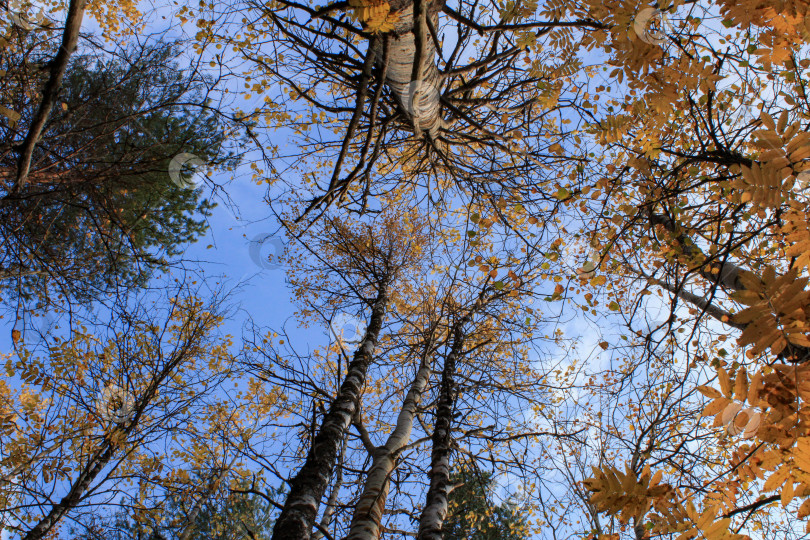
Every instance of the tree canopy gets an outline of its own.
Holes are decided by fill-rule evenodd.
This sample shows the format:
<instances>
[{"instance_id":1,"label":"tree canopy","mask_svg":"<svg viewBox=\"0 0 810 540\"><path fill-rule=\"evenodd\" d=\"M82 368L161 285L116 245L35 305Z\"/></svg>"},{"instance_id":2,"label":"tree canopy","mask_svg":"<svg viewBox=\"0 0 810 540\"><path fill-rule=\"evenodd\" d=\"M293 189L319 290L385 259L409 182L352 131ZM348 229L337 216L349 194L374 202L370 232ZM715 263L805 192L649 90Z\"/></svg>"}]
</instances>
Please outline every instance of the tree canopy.
<instances>
[{"instance_id":1,"label":"tree canopy","mask_svg":"<svg viewBox=\"0 0 810 540\"><path fill-rule=\"evenodd\" d=\"M810 121L810 3L804 0L631 2L583 0L357 0L308 3L291 0L146 4L124 1L58 0L46 3L8 2L0 28L0 300L10 339L0 340L0 524L5 534L29 540L56 538L367 540L393 539L750 540L772 536L798 540L810 534ZM262 228L248 243L230 240L252 227ZM52 323L29 332L32 316Z\"/></svg>"}]
</instances>

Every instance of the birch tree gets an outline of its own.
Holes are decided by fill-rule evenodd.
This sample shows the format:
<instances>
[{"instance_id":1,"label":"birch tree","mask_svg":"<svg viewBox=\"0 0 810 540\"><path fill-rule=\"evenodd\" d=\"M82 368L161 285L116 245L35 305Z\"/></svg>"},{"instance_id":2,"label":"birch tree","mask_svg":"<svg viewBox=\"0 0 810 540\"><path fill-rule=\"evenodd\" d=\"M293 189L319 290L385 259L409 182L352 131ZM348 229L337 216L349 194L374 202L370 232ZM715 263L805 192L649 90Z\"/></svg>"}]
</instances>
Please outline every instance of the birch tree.
<instances>
[{"instance_id":1,"label":"birch tree","mask_svg":"<svg viewBox=\"0 0 810 540\"><path fill-rule=\"evenodd\" d=\"M428 475L430 483L418 530L417 539L424 540L442 537L442 526L447 512L450 487L450 457L452 436L451 431L455 401L455 376L457 357L462 353L464 346L464 326L472 316L472 308L470 313L465 313L453 327L450 349L446 357L442 368L439 394L434 416L434 428L432 439L431 460Z\"/></svg>"},{"instance_id":2,"label":"birch tree","mask_svg":"<svg viewBox=\"0 0 810 540\"><path fill-rule=\"evenodd\" d=\"M435 352L436 344L435 328L433 328L422 345L416 373L400 409L394 430L383 445L374 449L372 465L367 474L360 497L355 506L349 531L346 538L351 539L379 539L382 533L381 522L385 510L391 475L397 464L401 451L409 444L417 412L432 373L433 356Z\"/></svg>"},{"instance_id":3,"label":"birch tree","mask_svg":"<svg viewBox=\"0 0 810 540\"><path fill-rule=\"evenodd\" d=\"M304 301L311 293L303 287L306 280L317 279L322 281L326 273L333 272L333 279L345 287L370 308L370 313L364 333L349 363L337 394L331 401L309 449L304 463L290 481L290 490L274 528L273 538L310 538L320 504L329 484L342 439L358 410L360 396L384 322L393 287L410 269L418 264L424 241L417 216L394 211L381 217L375 226L364 224L346 224L334 219L328 221L322 236L316 238L319 248L317 257L322 269L308 275L302 272L296 274L298 291ZM339 298L333 295L332 303ZM322 288L310 286L315 290ZM370 291L372 298L366 296Z\"/></svg>"},{"instance_id":4,"label":"birch tree","mask_svg":"<svg viewBox=\"0 0 810 540\"><path fill-rule=\"evenodd\" d=\"M558 189L553 184L559 174L575 173L576 160L567 156L562 144L572 136L556 117L572 105L565 79L582 65L577 57L578 38L603 24L599 20L564 5L511 4L506 6L463 1L453 5L436 1L379 1L311 7L294 1L275 4L272 9L247 1L225 14L187 8L182 16L205 21L198 37L202 44L211 40L230 48L250 65L250 95L260 94L264 102L250 112L253 118L290 129L303 151L284 164L301 172L310 197L296 216L315 219L328 205L338 202L357 211L370 207L378 194L435 187L476 194L498 194L504 188L524 200L546 200ZM271 183L286 182L276 165L258 170L257 177ZM325 139L316 126L327 119L334 124L336 137ZM329 159L314 158L312 151L325 154Z\"/></svg>"}]
</instances>

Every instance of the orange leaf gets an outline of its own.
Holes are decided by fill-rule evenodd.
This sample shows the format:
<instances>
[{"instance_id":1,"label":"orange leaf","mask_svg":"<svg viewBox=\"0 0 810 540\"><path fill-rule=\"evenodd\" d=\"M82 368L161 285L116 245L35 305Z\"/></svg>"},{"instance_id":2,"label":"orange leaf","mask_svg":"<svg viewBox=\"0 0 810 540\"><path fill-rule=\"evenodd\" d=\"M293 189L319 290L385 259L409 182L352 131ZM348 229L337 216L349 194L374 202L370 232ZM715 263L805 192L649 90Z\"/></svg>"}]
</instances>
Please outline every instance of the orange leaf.
<instances>
[{"instance_id":1,"label":"orange leaf","mask_svg":"<svg viewBox=\"0 0 810 540\"><path fill-rule=\"evenodd\" d=\"M721 397L721 393L714 388L707 386L698 386L697 389L701 394L708 398L715 399Z\"/></svg>"},{"instance_id":2,"label":"orange leaf","mask_svg":"<svg viewBox=\"0 0 810 540\"><path fill-rule=\"evenodd\" d=\"M726 406L730 403L730 400L723 397L719 397L711 402L706 406L700 416L713 416L724 410Z\"/></svg>"},{"instance_id":3,"label":"orange leaf","mask_svg":"<svg viewBox=\"0 0 810 540\"><path fill-rule=\"evenodd\" d=\"M792 479L788 479L788 480L783 487L781 493L781 502L783 507L786 507L790 503L793 498L794 494L794 488Z\"/></svg>"},{"instance_id":4,"label":"orange leaf","mask_svg":"<svg viewBox=\"0 0 810 540\"><path fill-rule=\"evenodd\" d=\"M732 397L732 387L731 383L730 378L727 372L724 368L720 367L718 370L718 378L721 388L723 395L729 398Z\"/></svg>"},{"instance_id":5,"label":"orange leaf","mask_svg":"<svg viewBox=\"0 0 810 540\"><path fill-rule=\"evenodd\" d=\"M806 499L802 504L798 510L797 514L797 518L802 519L810 515L810 499Z\"/></svg>"}]
</instances>

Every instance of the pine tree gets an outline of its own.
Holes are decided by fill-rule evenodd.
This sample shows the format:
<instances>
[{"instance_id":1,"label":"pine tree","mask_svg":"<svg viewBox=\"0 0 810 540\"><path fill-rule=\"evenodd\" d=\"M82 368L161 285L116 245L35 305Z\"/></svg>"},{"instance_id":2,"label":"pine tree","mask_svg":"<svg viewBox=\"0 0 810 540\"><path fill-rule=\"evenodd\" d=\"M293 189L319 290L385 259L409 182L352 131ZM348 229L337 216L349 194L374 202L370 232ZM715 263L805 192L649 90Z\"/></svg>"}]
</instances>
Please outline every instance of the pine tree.
<instances>
[{"instance_id":1,"label":"pine tree","mask_svg":"<svg viewBox=\"0 0 810 540\"><path fill-rule=\"evenodd\" d=\"M84 49L72 57L59 94L60 105L50 114L38 141L24 187L15 190L15 144L38 103L32 96L45 75L32 71L24 56L47 59L49 53L33 44L22 54L5 56L0 63L10 88L3 85L3 105L21 114L21 121L0 126L0 208L0 286L21 296L42 295L56 290L71 297L85 298L115 286L141 283L156 267L164 266L186 244L198 238L208 228L205 219L213 206L190 182L189 156L211 168L234 163L224 148L225 128L218 116L203 107L206 82L202 76L182 69L174 62L180 47L177 43L159 42L120 50L111 56Z\"/></svg>"},{"instance_id":2,"label":"pine tree","mask_svg":"<svg viewBox=\"0 0 810 540\"><path fill-rule=\"evenodd\" d=\"M518 506L509 500L496 504L492 499L495 481L491 473L483 471L477 471L463 465L451 473L451 480L455 488L449 494L449 512L442 529L442 539L447 540L521 540L528 537L523 531L527 520L518 513Z\"/></svg>"}]
</instances>

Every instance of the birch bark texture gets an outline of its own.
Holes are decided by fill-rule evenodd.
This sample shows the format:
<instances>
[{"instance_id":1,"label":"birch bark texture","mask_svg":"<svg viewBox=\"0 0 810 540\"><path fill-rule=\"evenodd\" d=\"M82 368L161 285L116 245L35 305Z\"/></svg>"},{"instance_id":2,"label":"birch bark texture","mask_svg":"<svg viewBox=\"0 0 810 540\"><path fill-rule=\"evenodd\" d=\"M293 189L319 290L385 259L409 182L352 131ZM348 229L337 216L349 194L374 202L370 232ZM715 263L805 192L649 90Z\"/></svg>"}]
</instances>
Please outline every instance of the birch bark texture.
<instances>
[{"instance_id":1,"label":"birch bark texture","mask_svg":"<svg viewBox=\"0 0 810 540\"><path fill-rule=\"evenodd\" d=\"M410 440L416 413L432 372L433 347L432 342L427 344L418 369L404 400L403 405L398 415L395 428L384 445L378 448L373 458L372 466L368 473L362 493L354 511L347 540L379 540L382 530L381 523L384 512L392 474L398 463L400 454Z\"/></svg>"},{"instance_id":2,"label":"birch bark texture","mask_svg":"<svg viewBox=\"0 0 810 540\"><path fill-rule=\"evenodd\" d=\"M331 523L335 508L336 508L340 491L343 483L343 468L342 466L346 451L348 440L347 433L344 437L337 464L335 480L332 487L330 495L326 503L326 506L320 520L319 525L312 536L312 540L319 540L325 536L323 531L327 530Z\"/></svg>"},{"instance_id":3,"label":"birch bark texture","mask_svg":"<svg viewBox=\"0 0 810 540\"><path fill-rule=\"evenodd\" d=\"M430 484L426 497L426 503L420 518L417 540L442 540L442 526L447 515L450 489L450 459L452 439L451 433L453 412L456 398L455 377L457 360L462 353L465 341L464 326L473 314L469 313L455 324L453 331L453 341L444 363L435 415L435 423L432 439L431 465L428 473Z\"/></svg>"},{"instance_id":4,"label":"birch bark texture","mask_svg":"<svg viewBox=\"0 0 810 540\"><path fill-rule=\"evenodd\" d=\"M329 485L339 451L346 432L358 408L360 396L364 385L368 368L371 363L383 323L389 298L389 284L385 280L379 288L364 337L347 368L347 373L336 396L321 423L318 433L315 437L304 464L290 482L290 491L273 530L272 540L310 540L320 503Z\"/></svg>"},{"instance_id":5,"label":"birch bark texture","mask_svg":"<svg viewBox=\"0 0 810 540\"><path fill-rule=\"evenodd\" d=\"M436 65L437 49L428 25L435 29L438 25L438 14L443 7L443 1L418 0L392 1L391 6L399 17L389 37L389 47L385 69L386 76L385 83L397 101L410 116L417 136L425 133L432 138L436 137L442 125L440 94L441 75ZM381 43L379 39L374 46L378 65L385 61Z\"/></svg>"}]
</instances>

